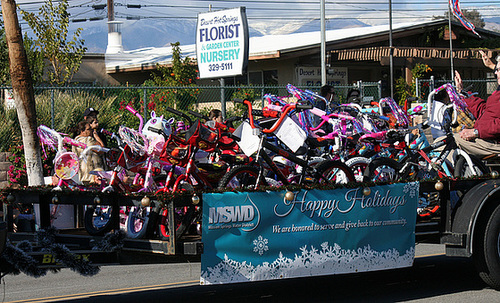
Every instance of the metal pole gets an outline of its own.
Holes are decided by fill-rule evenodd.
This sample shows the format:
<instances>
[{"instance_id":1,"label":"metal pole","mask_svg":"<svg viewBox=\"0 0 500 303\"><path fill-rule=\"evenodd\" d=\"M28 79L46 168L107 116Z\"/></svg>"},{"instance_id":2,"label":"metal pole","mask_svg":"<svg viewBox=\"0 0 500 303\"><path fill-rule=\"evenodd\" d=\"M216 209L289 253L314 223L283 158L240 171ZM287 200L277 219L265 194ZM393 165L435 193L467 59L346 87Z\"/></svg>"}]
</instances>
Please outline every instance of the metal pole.
<instances>
[{"instance_id":1,"label":"metal pole","mask_svg":"<svg viewBox=\"0 0 500 303\"><path fill-rule=\"evenodd\" d=\"M322 85L326 85L326 36L325 29L326 31L325 12L325 0L321 0L321 6L320 10L321 18L321 81Z\"/></svg>"},{"instance_id":2,"label":"metal pole","mask_svg":"<svg viewBox=\"0 0 500 303\"><path fill-rule=\"evenodd\" d=\"M51 89L51 128L54 129L55 129L55 104L54 89Z\"/></svg>"},{"instance_id":3,"label":"metal pole","mask_svg":"<svg viewBox=\"0 0 500 303\"><path fill-rule=\"evenodd\" d=\"M226 110L225 93L225 82L224 78L220 78L221 92L220 98L221 100L221 112L224 119L226 118Z\"/></svg>"},{"instance_id":4,"label":"metal pole","mask_svg":"<svg viewBox=\"0 0 500 303\"><path fill-rule=\"evenodd\" d=\"M394 86L393 57L393 49L392 28L392 0L389 0L389 37L390 57L390 87L391 91L390 95L392 99L394 95Z\"/></svg>"},{"instance_id":5,"label":"metal pole","mask_svg":"<svg viewBox=\"0 0 500 303\"><path fill-rule=\"evenodd\" d=\"M143 117L146 118L147 116L147 89L144 89L143 97L144 99L143 98L144 113ZM141 129L140 131L142 131Z\"/></svg>"},{"instance_id":6,"label":"metal pole","mask_svg":"<svg viewBox=\"0 0 500 303\"><path fill-rule=\"evenodd\" d=\"M419 79L417 78L416 77L415 81L416 97L420 99L419 88Z\"/></svg>"},{"instance_id":7,"label":"metal pole","mask_svg":"<svg viewBox=\"0 0 500 303\"><path fill-rule=\"evenodd\" d=\"M454 82L454 71L453 56L452 37L451 23L452 13L450 3L449 4L449 23L448 21L449 29L449 36L450 54L450 58L451 76L451 80L453 84Z\"/></svg>"},{"instance_id":8,"label":"metal pole","mask_svg":"<svg viewBox=\"0 0 500 303\"><path fill-rule=\"evenodd\" d=\"M382 82L380 79L378 82L378 100L381 100L382 98Z\"/></svg>"}]
</instances>

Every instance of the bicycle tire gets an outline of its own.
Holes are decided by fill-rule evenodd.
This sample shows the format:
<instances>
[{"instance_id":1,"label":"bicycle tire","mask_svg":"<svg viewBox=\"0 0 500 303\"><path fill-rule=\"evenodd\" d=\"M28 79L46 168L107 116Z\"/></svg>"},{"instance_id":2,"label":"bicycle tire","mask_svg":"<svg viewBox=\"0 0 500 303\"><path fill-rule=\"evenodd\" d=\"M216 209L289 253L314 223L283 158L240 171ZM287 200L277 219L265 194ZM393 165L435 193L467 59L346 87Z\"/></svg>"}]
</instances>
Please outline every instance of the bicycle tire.
<instances>
[{"instance_id":1,"label":"bicycle tire","mask_svg":"<svg viewBox=\"0 0 500 303\"><path fill-rule=\"evenodd\" d=\"M349 159L344 163L349 167L350 167L354 174L356 182L363 182L364 178L363 174L366 169L371 161L371 159L363 156L358 156Z\"/></svg>"},{"instance_id":2,"label":"bicycle tire","mask_svg":"<svg viewBox=\"0 0 500 303\"><path fill-rule=\"evenodd\" d=\"M159 218L158 230L158 234L161 240L170 240L171 233L168 227L168 210L169 209L165 208L161 210L161 214ZM174 210L174 215L175 223L174 221L175 228L175 232L176 238L179 238L182 234L185 231L186 227L183 223L181 218L179 214L177 214Z\"/></svg>"},{"instance_id":3,"label":"bicycle tire","mask_svg":"<svg viewBox=\"0 0 500 303\"><path fill-rule=\"evenodd\" d=\"M259 169L253 166L245 165L240 165L232 168L225 174L223 176L219 182L218 189L223 190L227 188L240 188L255 189L261 186L267 186L268 184L263 177L260 184L256 184L259 173Z\"/></svg>"},{"instance_id":4,"label":"bicycle tire","mask_svg":"<svg viewBox=\"0 0 500 303\"><path fill-rule=\"evenodd\" d=\"M364 174L364 182L393 182L398 181L401 177L399 174L401 164L394 159L382 157L372 160L365 170L363 176Z\"/></svg>"},{"instance_id":5,"label":"bicycle tire","mask_svg":"<svg viewBox=\"0 0 500 303\"><path fill-rule=\"evenodd\" d=\"M134 239L142 239L146 237L146 236L150 234L150 229L152 229L147 227L152 223L151 221L153 211L148 207L133 207L129 213L126 223L127 229L127 237Z\"/></svg>"},{"instance_id":6,"label":"bicycle tire","mask_svg":"<svg viewBox=\"0 0 500 303\"><path fill-rule=\"evenodd\" d=\"M488 170L484 163L476 157L472 155L469 155L472 161L473 167L471 168L468 164L464 156L459 156L456 162L454 171L453 173L454 177L466 177L464 178L475 176L479 176L487 174Z\"/></svg>"},{"instance_id":7,"label":"bicycle tire","mask_svg":"<svg viewBox=\"0 0 500 303\"><path fill-rule=\"evenodd\" d=\"M325 160L317 165L315 169L318 175L320 176L316 181L321 184L326 183L344 184L356 181L353 171L347 165L340 161L336 160Z\"/></svg>"},{"instance_id":8,"label":"bicycle tire","mask_svg":"<svg viewBox=\"0 0 500 303\"><path fill-rule=\"evenodd\" d=\"M85 229L89 235L96 236L101 236L108 232L112 230L115 225L115 223L118 219L119 213L118 216L112 206L88 206L84 214L84 225ZM107 207L106 211L102 210Z\"/></svg>"}]
</instances>

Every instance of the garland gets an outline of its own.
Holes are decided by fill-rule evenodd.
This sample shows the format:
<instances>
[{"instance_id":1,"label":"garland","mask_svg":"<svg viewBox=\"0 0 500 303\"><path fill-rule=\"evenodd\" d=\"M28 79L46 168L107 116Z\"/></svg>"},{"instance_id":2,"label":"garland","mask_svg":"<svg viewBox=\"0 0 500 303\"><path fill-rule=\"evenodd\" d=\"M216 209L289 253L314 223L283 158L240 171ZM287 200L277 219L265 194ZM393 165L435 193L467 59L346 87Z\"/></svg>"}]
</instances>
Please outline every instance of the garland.
<instances>
[{"instance_id":1,"label":"garland","mask_svg":"<svg viewBox=\"0 0 500 303\"><path fill-rule=\"evenodd\" d=\"M90 261L82 258L77 258L77 255L73 254L67 247L61 244L55 243L55 235L56 229L52 227L42 230L36 231L35 240L41 247L41 252L46 252L51 253L56 261L76 272L84 276L93 276L99 272L100 268L92 265ZM49 269L42 268L39 268L36 260L28 254L33 251L33 246L27 241L23 241L14 247L8 240L4 252L0 257L1 271L5 274L18 274L22 272L30 276L37 278L45 275ZM57 273L60 269L50 269L50 270Z\"/></svg>"},{"instance_id":2,"label":"garland","mask_svg":"<svg viewBox=\"0 0 500 303\"><path fill-rule=\"evenodd\" d=\"M36 186L38 187L6 188L0 190L0 202L11 204L16 203L9 200L9 195L14 193L33 194L49 194L56 195L73 194L78 193L80 197L83 194L93 198L97 196L102 197L128 197L135 200L140 200L146 197L153 201L179 201L190 200L194 193L182 192L141 193L102 193L101 191L93 190L86 191L74 190L67 188L63 188L62 191L52 192L53 186ZM305 185L292 184L278 187L274 186L261 186L257 189L241 188L227 189L229 188L219 189L212 189L196 190L194 194L200 196L207 193L242 192L285 191L283 190L295 191L303 189L308 190L332 190L342 188L349 188L368 187L378 185L382 185L398 183L406 183L408 180L402 180L395 182L353 182L345 184L327 183L322 184L318 183ZM435 182L440 181L442 182L464 180L487 180L493 178L497 178L498 174L489 174L481 176L462 177L452 178L437 178L424 180L420 182Z\"/></svg>"},{"instance_id":3,"label":"garland","mask_svg":"<svg viewBox=\"0 0 500 303\"><path fill-rule=\"evenodd\" d=\"M97 251L113 252L121 250L124 244L124 240L126 237L126 233L122 230L120 229L116 231L115 232L106 234L101 241L96 244L96 245L92 247L92 250Z\"/></svg>"}]
</instances>

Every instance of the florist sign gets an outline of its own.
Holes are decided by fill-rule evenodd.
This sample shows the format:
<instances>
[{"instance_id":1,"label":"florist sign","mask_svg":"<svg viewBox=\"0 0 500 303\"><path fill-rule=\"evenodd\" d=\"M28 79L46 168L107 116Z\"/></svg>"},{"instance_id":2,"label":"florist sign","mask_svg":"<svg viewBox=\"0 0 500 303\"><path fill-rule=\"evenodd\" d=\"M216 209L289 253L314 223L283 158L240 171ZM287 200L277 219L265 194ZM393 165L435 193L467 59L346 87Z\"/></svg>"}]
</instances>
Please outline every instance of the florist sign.
<instances>
[{"instance_id":1,"label":"florist sign","mask_svg":"<svg viewBox=\"0 0 500 303\"><path fill-rule=\"evenodd\" d=\"M248 61L248 52L249 38L245 7L238 8L205 13L199 13L198 18L196 39L197 59L200 74L200 78L211 78L241 75L245 72Z\"/></svg>"}]
</instances>

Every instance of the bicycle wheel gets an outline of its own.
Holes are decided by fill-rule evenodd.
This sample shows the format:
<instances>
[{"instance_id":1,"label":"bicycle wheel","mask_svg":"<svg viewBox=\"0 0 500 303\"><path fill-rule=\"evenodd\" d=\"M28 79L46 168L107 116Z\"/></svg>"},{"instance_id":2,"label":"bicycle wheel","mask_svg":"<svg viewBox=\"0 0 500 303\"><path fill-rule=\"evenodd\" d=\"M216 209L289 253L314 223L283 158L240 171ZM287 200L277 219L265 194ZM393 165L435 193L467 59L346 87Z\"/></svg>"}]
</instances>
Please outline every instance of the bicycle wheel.
<instances>
[{"instance_id":1,"label":"bicycle wheel","mask_svg":"<svg viewBox=\"0 0 500 303\"><path fill-rule=\"evenodd\" d=\"M101 236L108 232L112 230L119 216L113 208L112 206L106 206L87 206L84 216L84 226L87 233L93 236Z\"/></svg>"},{"instance_id":2,"label":"bicycle wheel","mask_svg":"<svg viewBox=\"0 0 500 303\"><path fill-rule=\"evenodd\" d=\"M246 165L241 165L231 168L221 179L218 185L218 189L233 188L244 188L255 189L261 186L266 186L268 185L264 177L260 183L256 185L259 174L259 170L255 167Z\"/></svg>"},{"instance_id":3,"label":"bicycle wheel","mask_svg":"<svg viewBox=\"0 0 500 303\"><path fill-rule=\"evenodd\" d=\"M480 176L488 173L488 169L483 163L483 162L473 155L469 155L472 161L472 167L470 167L466 160L463 156L459 156L456 162L454 173L454 177L463 177L465 178L475 176Z\"/></svg>"},{"instance_id":4,"label":"bicycle wheel","mask_svg":"<svg viewBox=\"0 0 500 303\"><path fill-rule=\"evenodd\" d=\"M169 240L170 238L171 233L168 225L169 221L168 210L167 208L163 208L165 209L161 210L161 215L159 219L158 229L158 233L161 240ZM185 230L185 226L182 225L182 219L181 215L175 208L174 211L174 221L175 219L174 226L175 230L176 238L179 238ZM182 226L182 230L181 231L181 226Z\"/></svg>"},{"instance_id":5,"label":"bicycle wheel","mask_svg":"<svg viewBox=\"0 0 500 303\"><path fill-rule=\"evenodd\" d=\"M370 162L368 166L365 170L363 175L364 177L364 182L392 182L396 181L400 179L399 171L401 164L393 159L387 158L377 158Z\"/></svg>"},{"instance_id":6,"label":"bicycle wheel","mask_svg":"<svg viewBox=\"0 0 500 303\"><path fill-rule=\"evenodd\" d=\"M351 182L356 182L355 177L352 170L345 164L340 161L334 160L326 160L316 165L316 172L320 176L317 182L322 183L326 183L345 184Z\"/></svg>"},{"instance_id":7,"label":"bicycle wheel","mask_svg":"<svg viewBox=\"0 0 500 303\"><path fill-rule=\"evenodd\" d=\"M348 160L344 163L349 167L350 167L354 174L356 182L363 182L364 177L363 176L364 172L368 166L371 161L371 159L370 158L362 157L354 157Z\"/></svg>"},{"instance_id":8,"label":"bicycle wheel","mask_svg":"<svg viewBox=\"0 0 500 303\"><path fill-rule=\"evenodd\" d=\"M126 224L127 228L127 237L135 239L141 239L145 237L150 234L151 227L148 228L148 225L154 224L152 217L154 217L154 212L152 212L150 207L133 207L129 213Z\"/></svg>"}]
</instances>

